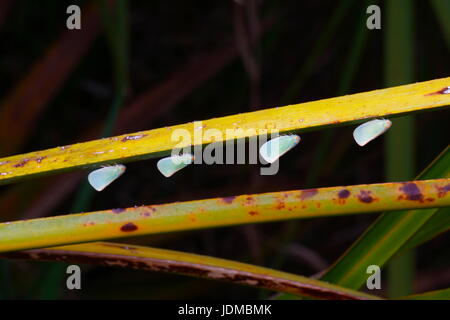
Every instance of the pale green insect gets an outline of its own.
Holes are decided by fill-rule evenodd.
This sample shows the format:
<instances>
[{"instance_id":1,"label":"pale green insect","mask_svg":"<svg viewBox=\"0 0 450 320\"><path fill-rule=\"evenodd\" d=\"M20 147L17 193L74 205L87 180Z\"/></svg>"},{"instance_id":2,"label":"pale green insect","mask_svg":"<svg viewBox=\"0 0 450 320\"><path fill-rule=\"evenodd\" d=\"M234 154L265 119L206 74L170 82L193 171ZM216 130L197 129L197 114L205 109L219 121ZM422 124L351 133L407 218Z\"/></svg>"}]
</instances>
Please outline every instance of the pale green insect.
<instances>
[{"instance_id":1,"label":"pale green insect","mask_svg":"<svg viewBox=\"0 0 450 320\"><path fill-rule=\"evenodd\" d=\"M88 176L88 180L90 184L95 190L100 191L104 189L110 184L124 173L126 168L124 165L119 164L119 165L108 166L92 171Z\"/></svg>"},{"instance_id":2,"label":"pale green insect","mask_svg":"<svg viewBox=\"0 0 450 320\"><path fill-rule=\"evenodd\" d=\"M184 168L193 162L194 158L194 156L190 154L186 153L186 154L179 155L175 155L170 157L163 158L158 161L157 166L158 170L166 177L170 177L171 176L178 171Z\"/></svg>"},{"instance_id":3,"label":"pale green insect","mask_svg":"<svg viewBox=\"0 0 450 320\"><path fill-rule=\"evenodd\" d=\"M261 146L260 150L260 154L265 161L269 163L273 163L274 162L287 152L294 147L299 143L301 139L298 135L283 135L268 141Z\"/></svg>"},{"instance_id":4,"label":"pale green insect","mask_svg":"<svg viewBox=\"0 0 450 320\"><path fill-rule=\"evenodd\" d=\"M356 142L360 147L365 145L385 132L391 127L392 123L390 120L380 119L375 119L362 124L356 128L353 132L353 136Z\"/></svg>"}]
</instances>

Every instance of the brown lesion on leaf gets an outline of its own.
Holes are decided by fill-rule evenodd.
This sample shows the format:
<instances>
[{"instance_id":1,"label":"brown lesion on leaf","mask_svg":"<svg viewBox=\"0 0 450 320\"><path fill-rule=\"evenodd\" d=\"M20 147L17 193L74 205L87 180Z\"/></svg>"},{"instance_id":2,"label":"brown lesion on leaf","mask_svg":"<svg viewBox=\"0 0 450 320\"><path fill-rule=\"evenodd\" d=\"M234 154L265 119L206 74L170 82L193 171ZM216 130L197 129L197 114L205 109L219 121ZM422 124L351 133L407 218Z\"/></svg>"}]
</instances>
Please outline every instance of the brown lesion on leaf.
<instances>
[{"instance_id":1,"label":"brown lesion on leaf","mask_svg":"<svg viewBox=\"0 0 450 320\"><path fill-rule=\"evenodd\" d=\"M155 207L151 206L147 206L146 209L147 210L143 213L148 213L148 215L152 215L151 214L156 212L157 210Z\"/></svg>"},{"instance_id":2,"label":"brown lesion on leaf","mask_svg":"<svg viewBox=\"0 0 450 320\"><path fill-rule=\"evenodd\" d=\"M446 195L450 190L450 184L446 184L448 185L442 187L438 186L437 188L438 192L438 198L442 198L442 197L446 196Z\"/></svg>"},{"instance_id":3,"label":"brown lesion on leaf","mask_svg":"<svg viewBox=\"0 0 450 320\"><path fill-rule=\"evenodd\" d=\"M350 191L346 189L343 189L338 192L338 197L341 199L345 199L349 197L351 193Z\"/></svg>"},{"instance_id":4,"label":"brown lesion on leaf","mask_svg":"<svg viewBox=\"0 0 450 320\"><path fill-rule=\"evenodd\" d=\"M302 201L304 200L309 199L315 196L318 192L318 190L316 189L307 189L302 191L299 197Z\"/></svg>"},{"instance_id":5,"label":"brown lesion on leaf","mask_svg":"<svg viewBox=\"0 0 450 320\"><path fill-rule=\"evenodd\" d=\"M224 274L223 280L246 285L269 289L271 290L289 292L319 299L330 300L362 300L362 297L357 297L344 293L335 291L331 289L327 289L315 287L312 285L304 285L298 282L286 279L272 277L270 276L261 276L261 275L248 272L241 272L243 273L229 274Z\"/></svg>"},{"instance_id":6,"label":"brown lesion on leaf","mask_svg":"<svg viewBox=\"0 0 450 320\"><path fill-rule=\"evenodd\" d=\"M223 197L222 200L224 203L229 204L233 203L233 202L236 198L236 196L230 196L228 197Z\"/></svg>"},{"instance_id":7,"label":"brown lesion on leaf","mask_svg":"<svg viewBox=\"0 0 450 320\"><path fill-rule=\"evenodd\" d=\"M36 157L36 159L35 159L37 163L41 163L43 159L44 161L44 159L48 157L46 156L38 156L40 157Z\"/></svg>"},{"instance_id":8,"label":"brown lesion on leaf","mask_svg":"<svg viewBox=\"0 0 450 320\"><path fill-rule=\"evenodd\" d=\"M258 215L258 212L256 211L249 211L249 215L253 216Z\"/></svg>"},{"instance_id":9,"label":"brown lesion on leaf","mask_svg":"<svg viewBox=\"0 0 450 320\"><path fill-rule=\"evenodd\" d=\"M361 190L357 197L360 202L367 203L371 203L376 199L370 194L373 193L369 190Z\"/></svg>"},{"instance_id":10,"label":"brown lesion on leaf","mask_svg":"<svg viewBox=\"0 0 450 320\"><path fill-rule=\"evenodd\" d=\"M26 158L24 159L23 159L17 163L12 166L14 167L24 167L31 159Z\"/></svg>"},{"instance_id":11,"label":"brown lesion on leaf","mask_svg":"<svg viewBox=\"0 0 450 320\"><path fill-rule=\"evenodd\" d=\"M422 202L423 200L423 196L420 190L416 184L411 182L407 182L409 183L405 183L400 187L400 191L402 191L404 195L404 199L411 201L418 201Z\"/></svg>"},{"instance_id":12,"label":"brown lesion on leaf","mask_svg":"<svg viewBox=\"0 0 450 320\"><path fill-rule=\"evenodd\" d=\"M276 204L275 205L275 209L280 210L282 210L286 208L286 200L288 196L286 193L282 193L276 196L275 195L275 200Z\"/></svg>"},{"instance_id":13,"label":"brown lesion on leaf","mask_svg":"<svg viewBox=\"0 0 450 320\"><path fill-rule=\"evenodd\" d=\"M277 210L281 210L286 208L286 203L285 205L284 201L280 200L278 200L275 206L275 207Z\"/></svg>"},{"instance_id":14,"label":"brown lesion on leaf","mask_svg":"<svg viewBox=\"0 0 450 320\"><path fill-rule=\"evenodd\" d=\"M47 158L47 156L37 156L39 157L31 158L25 158L20 161L12 166L17 168L19 167L23 167L29 162L34 160L35 161L40 164L43 160Z\"/></svg>"},{"instance_id":15,"label":"brown lesion on leaf","mask_svg":"<svg viewBox=\"0 0 450 320\"><path fill-rule=\"evenodd\" d=\"M143 211L145 212L141 212L140 215L146 217L150 217L151 216L151 212L147 211Z\"/></svg>"},{"instance_id":16,"label":"brown lesion on leaf","mask_svg":"<svg viewBox=\"0 0 450 320\"><path fill-rule=\"evenodd\" d=\"M247 206L254 206L256 201L254 197L250 196L249 195L246 199L245 197L244 205Z\"/></svg>"},{"instance_id":17,"label":"brown lesion on leaf","mask_svg":"<svg viewBox=\"0 0 450 320\"><path fill-rule=\"evenodd\" d=\"M137 230L138 228L138 226L131 222L127 223L121 226L120 230L123 232L132 232Z\"/></svg>"},{"instance_id":18,"label":"brown lesion on leaf","mask_svg":"<svg viewBox=\"0 0 450 320\"><path fill-rule=\"evenodd\" d=\"M427 96L437 95L446 94L450 94L450 86L442 88L438 91L424 95Z\"/></svg>"},{"instance_id":19,"label":"brown lesion on leaf","mask_svg":"<svg viewBox=\"0 0 450 320\"><path fill-rule=\"evenodd\" d=\"M343 189L339 191L337 195L338 196L337 199L333 199L335 203L342 205L346 203L347 198L349 197L351 193L350 191L346 189Z\"/></svg>"}]
</instances>

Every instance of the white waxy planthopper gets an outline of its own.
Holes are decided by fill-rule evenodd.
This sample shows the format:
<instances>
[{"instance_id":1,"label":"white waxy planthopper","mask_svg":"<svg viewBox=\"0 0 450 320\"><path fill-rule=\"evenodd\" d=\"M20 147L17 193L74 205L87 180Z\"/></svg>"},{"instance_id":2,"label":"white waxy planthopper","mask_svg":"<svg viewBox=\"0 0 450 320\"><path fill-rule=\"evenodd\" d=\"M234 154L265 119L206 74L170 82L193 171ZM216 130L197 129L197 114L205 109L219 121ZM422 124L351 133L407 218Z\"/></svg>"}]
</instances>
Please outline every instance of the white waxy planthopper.
<instances>
[{"instance_id":1,"label":"white waxy planthopper","mask_svg":"<svg viewBox=\"0 0 450 320\"><path fill-rule=\"evenodd\" d=\"M260 149L260 154L265 161L269 163L272 163L279 159L279 158L294 147L299 143L301 139L298 135L283 135L276 138L270 140L263 144Z\"/></svg>"},{"instance_id":2,"label":"white waxy planthopper","mask_svg":"<svg viewBox=\"0 0 450 320\"><path fill-rule=\"evenodd\" d=\"M375 119L362 124L356 128L353 132L353 136L356 142L360 147L365 145L385 132L391 127L392 123L390 120L380 119Z\"/></svg>"},{"instance_id":3,"label":"white waxy planthopper","mask_svg":"<svg viewBox=\"0 0 450 320\"><path fill-rule=\"evenodd\" d=\"M158 161L157 166L158 170L166 177L170 177L171 176L178 171L184 168L190 164L193 163L194 158L195 157L191 154L186 153L186 154L170 156L170 157L163 158Z\"/></svg>"},{"instance_id":4,"label":"white waxy planthopper","mask_svg":"<svg viewBox=\"0 0 450 320\"><path fill-rule=\"evenodd\" d=\"M95 190L100 191L104 189L110 184L124 173L126 168L124 165L119 164L119 165L108 166L92 171L88 176L88 180L90 184Z\"/></svg>"}]
</instances>

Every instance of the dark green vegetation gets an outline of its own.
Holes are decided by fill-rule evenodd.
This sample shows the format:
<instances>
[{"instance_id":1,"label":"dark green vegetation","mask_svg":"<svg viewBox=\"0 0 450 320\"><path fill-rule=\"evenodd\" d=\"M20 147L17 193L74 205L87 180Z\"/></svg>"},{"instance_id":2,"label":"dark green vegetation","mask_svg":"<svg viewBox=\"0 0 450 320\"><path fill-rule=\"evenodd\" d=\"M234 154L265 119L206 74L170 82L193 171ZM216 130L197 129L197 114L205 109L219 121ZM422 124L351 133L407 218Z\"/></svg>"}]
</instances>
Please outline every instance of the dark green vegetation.
<instances>
[{"instance_id":1,"label":"dark green vegetation","mask_svg":"<svg viewBox=\"0 0 450 320\"><path fill-rule=\"evenodd\" d=\"M87 14L89 1L79 1L83 8L82 32L75 34L65 30L67 1L1 1L0 36L3 44L0 62L0 156L6 156L118 134L211 118L285 104L307 101L449 76L449 24L443 13L450 5L448 0L416 1L379 1L383 15L382 30L369 31L365 27L367 1L259 1L249 1L249 5L242 7L230 1L178 1L176 6L167 1L117 1L118 7L101 15ZM294 189L402 180L416 177L448 144L448 110L424 113L397 123L387 139L379 138L362 149L353 142L350 127L305 133L297 151L284 156L277 176L259 176L258 166L199 166L168 179L161 176L152 161L130 162L126 175L101 194L93 194L79 181L86 176L79 172L0 187L0 220L7 221L66 213ZM237 260L309 276L328 268L377 217L359 215L354 216L282 222L150 236L126 240L135 243ZM0 297L7 298L255 298L265 295L257 289L161 273L83 266L83 291L77 292L65 291L65 269L63 264L1 260ZM448 234L444 234L421 246L391 266L392 283L383 282L381 296L387 296L387 288L395 296L450 287Z\"/></svg>"}]
</instances>

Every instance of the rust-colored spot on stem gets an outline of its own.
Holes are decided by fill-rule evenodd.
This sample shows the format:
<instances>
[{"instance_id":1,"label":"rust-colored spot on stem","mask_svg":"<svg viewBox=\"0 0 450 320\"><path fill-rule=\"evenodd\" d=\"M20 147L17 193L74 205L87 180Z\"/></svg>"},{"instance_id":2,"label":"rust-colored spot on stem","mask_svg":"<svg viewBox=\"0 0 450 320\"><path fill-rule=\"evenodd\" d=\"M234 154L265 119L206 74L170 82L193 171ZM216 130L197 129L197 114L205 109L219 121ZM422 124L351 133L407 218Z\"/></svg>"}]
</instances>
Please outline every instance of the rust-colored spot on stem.
<instances>
[{"instance_id":1,"label":"rust-colored spot on stem","mask_svg":"<svg viewBox=\"0 0 450 320\"><path fill-rule=\"evenodd\" d=\"M374 201L374 198L370 195L371 193L371 191L363 190L361 190L359 194L357 196L360 201L364 203L370 203Z\"/></svg>"},{"instance_id":2,"label":"rust-colored spot on stem","mask_svg":"<svg viewBox=\"0 0 450 320\"><path fill-rule=\"evenodd\" d=\"M450 86L446 87L445 87L438 91L431 93L425 95L427 96L435 95L446 94L450 94Z\"/></svg>"},{"instance_id":3,"label":"rust-colored spot on stem","mask_svg":"<svg viewBox=\"0 0 450 320\"><path fill-rule=\"evenodd\" d=\"M138 228L135 224L130 222L130 223L125 224L121 226L120 230L124 232L129 232L136 231Z\"/></svg>"},{"instance_id":4,"label":"rust-colored spot on stem","mask_svg":"<svg viewBox=\"0 0 450 320\"><path fill-rule=\"evenodd\" d=\"M231 196L227 197L223 197L222 200L224 203L229 204L230 204L235 200L236 196Z\"/></svg>"},{"instance_id":5,"label":"rust-colored spot on stem","mask_svg":"<svg viewBox=\"0 0 450 320\"><path fill-rule=\"evenodd\" d=\"M277 200L277 203L275 207L276 209L281 210L285 208L286 206L284 202L284 201L279 200L278 202Z\"/></svg>"},{"instance_id":6,"label":"rust-colored spot on stem","mask_svg":"<svg viewBox=\"0 0 450 320\"><path fill-rule=\"evenodd\" d=\"M245 201L244 205L249 206L253 206L255 203L255 199L252 197L250 196L246 198Z\"/></svg>"},{"instance_id":7,"label":"rust-colored spot on stem","mask_svg":"<svg viewBox=\"0 0 450 320\"><path fill-rule=\"evenodd\" d=\"M345 199L349 197L351 193L350 192L350 191L346 189L343 189L338 192L338 197L341 199Z\"/></svg>"},{"instance_id":8,"label":"rust-colored spot on stem","mask_svg":"<svg viewBox=\"0 0 450 320\"><path fill-rule=\"evenodd\" d=\"M40 156L36 158L36 162L39 163L41 163L43 159L44 161L44 159L48 157L46 156Z\"/></svg>"},{"instance_id":9,"label":"rust-colored spot on stem","mask_svg":"<svg viewBox=\"0 0 450 320\"><path fill-rule=\"evenodd\" d=\"M301 201L302 200L305 200L314 197L318 192L318 190L316 189L306 189L308 190L303 190L300 196Z\"/></svg>"},{"instance_id":10,"label":"rust-colored spot on stem","mask_svg":"<svg viewBox=\"0 0 450 320\"><path fill-rule=\"evenodd\" d=\"M26 159L28 158L24 159L18 163L12 166L15 167L24 167L30 160L31 159Z\"/></svg>"},{"instance_id":11,"label":"rust-colored spot on stem","mask_svg":"<svg viewBox=\"0 0 450 320\"><path fill-rule=\"evenodd\" d=\"M445 196L450 190L450 184L445 185L447 186L442 187L438 187L438 197L441 198Z\"/></svg>"},{"instance_id":12,"label":"rust-colored spot on stem","mask_svg":"<svg viewBox=\"0 0 450 320\"><path fill-rule=\"evenodd\" d=\"M407 200L414 201L421 201L423 200L423 196L420 190L415 183L410 183L405 183L400 189L405 195Z\"/></svg>"}]
</instances>

